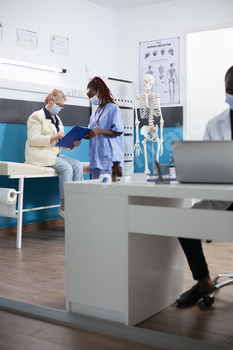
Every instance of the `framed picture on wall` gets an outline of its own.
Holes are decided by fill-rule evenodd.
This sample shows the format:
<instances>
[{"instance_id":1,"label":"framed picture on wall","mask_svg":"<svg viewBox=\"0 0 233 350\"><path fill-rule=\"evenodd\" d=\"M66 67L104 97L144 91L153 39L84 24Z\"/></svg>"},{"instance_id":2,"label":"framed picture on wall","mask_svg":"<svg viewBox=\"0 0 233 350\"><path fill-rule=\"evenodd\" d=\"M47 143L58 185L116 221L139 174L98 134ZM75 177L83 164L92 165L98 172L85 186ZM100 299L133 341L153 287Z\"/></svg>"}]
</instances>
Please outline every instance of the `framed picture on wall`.
<instances>
[{"instance_id":1,"label":"framed picture on wall","mask_svg":"<svg viewBox=\"0 0 233 350\"><path fill-rule=\"evenodd\" d=\"M154 75L155 81L152 87L152 91L160 95L161 99L161 104L176 104L180 103L180 83L179 60L180 53L179 52L179 37L175 37L173 38L156 40L144 42L139 42L140 60L140 94L146 92L143 82L143 75L148 74Z\"/></svg>"},{"instance_id":2,"label":"framed picture on wall","mask_svg":"<svg viewBox=\"0 0 233 350\"><path fill-rule=\"evenodd\" d=\"M33 50L37 50L38 46L38 34L35 32L30 31L17 28L17 45L18 47L25 48Z\"/></svg>"},{"instance_id":3,"label":"framed picture on wall","mask_svg":"<svg viewBox=\"0 0 233 350\"><path fill-rule=\"evenodd\" d=\"M51 46L50 51L55 54L66 55L66 56L68 55L69 47L69 38L57 36L58 35L51 35L51 41L50 39Z\"/></svg>"}]
</instances>

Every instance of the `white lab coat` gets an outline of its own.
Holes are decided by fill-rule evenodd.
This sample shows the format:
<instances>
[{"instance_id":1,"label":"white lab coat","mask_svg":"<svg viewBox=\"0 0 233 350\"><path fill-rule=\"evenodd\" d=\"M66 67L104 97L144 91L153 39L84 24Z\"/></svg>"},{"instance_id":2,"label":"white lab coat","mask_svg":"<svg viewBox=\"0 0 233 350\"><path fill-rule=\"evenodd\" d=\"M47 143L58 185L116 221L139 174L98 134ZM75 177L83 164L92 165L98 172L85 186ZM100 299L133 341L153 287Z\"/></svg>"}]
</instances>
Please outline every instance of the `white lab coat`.
<instances>
[{"instance_id":1,"label":"white lab coat","mask_svg":"<svg viewBox=\"0 0 233 350\"><path fill-rule=\"evenodd\" d=\"M225 140L227 141L232 140L231 133L230 107L228 109L213 118L207 123L205 133L203 139L204 140L216 141ZM232 202L220 201L211 201L205 200L194 204L193 208L202 209L225 210L230 206Z\"/></svg>"},{"instance_id":2,"label":"white lab coat","mask_svg":"<svg viewBox=\"0 0 233 350\"><path fill-rule=\"evenodd\" d=\"M203 139L204 140L211 140L215 141L224 140L231 140L231 129L230 112L230 108L228 108L228 109L208 121Z\"/></svg>"}]
</instances>

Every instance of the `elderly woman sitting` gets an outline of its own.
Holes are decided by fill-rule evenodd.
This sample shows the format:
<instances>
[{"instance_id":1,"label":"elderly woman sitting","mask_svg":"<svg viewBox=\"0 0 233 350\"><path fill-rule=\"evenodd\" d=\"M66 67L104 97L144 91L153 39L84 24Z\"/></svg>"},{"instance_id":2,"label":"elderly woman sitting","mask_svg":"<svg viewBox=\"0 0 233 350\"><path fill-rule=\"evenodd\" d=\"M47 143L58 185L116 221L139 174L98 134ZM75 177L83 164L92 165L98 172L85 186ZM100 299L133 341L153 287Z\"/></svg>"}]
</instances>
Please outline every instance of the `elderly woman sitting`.
<instances>
[{"instance_id":1,"label":"elderly woman sitting","mask_svg":"<svg viewBox=\"0 0 233 350\"><path fill-rule=\"evenodd\" d=\"M82 163L75 159L65 156L60 155L62 148L55 145L60 139L64 137L64 128L61 120L58 116L59 111L64 108L64 104L66 100L66 97L62 91L54 88L47 96L45 100L45 106L40 110L35 112L28 118L27 125L27 138L25 150L25 163L41 166L49 166L57 170L59 174L59 194L61 201L61 208L58 214L65 219L64 182L83 180L83 170ZM74 141L74 147L78 147L81 143L81 141Z\"/></svg>"}]
</instances>

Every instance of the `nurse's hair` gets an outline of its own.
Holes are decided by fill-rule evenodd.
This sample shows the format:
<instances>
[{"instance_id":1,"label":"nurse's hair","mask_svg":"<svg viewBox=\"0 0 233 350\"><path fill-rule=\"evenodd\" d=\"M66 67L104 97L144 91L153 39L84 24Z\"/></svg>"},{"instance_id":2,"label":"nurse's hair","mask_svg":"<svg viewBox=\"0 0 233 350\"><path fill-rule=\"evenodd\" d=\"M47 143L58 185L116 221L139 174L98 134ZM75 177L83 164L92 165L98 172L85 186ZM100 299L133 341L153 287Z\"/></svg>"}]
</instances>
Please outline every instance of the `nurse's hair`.
<instances>
[{"instance_id":1,"label":"nurse's hair","mask_svg":"<svg viewBox=\"0 0 233 350\"><path fill-rule=\"evenodd\" d=\"M225 77L225 81L228 75L232 75L233 77L233 66L231 66L226 73Z\"/></svg>"},{"instance_id":2,"label":"nurse's hair","mask_svg":"<svg viewBox=\"0 0 233 350\"><path fill-rule=\"evenodd\" d=\"M98 98L99 98L101 102L105 97L106 101L111 102L115 104L114 98L111 92L105 83L102 79L98 77L95 77L88 83L87 88L87 89L91 88L97 92L98 90Z\"/></svg>"},{"instance_id":3,"label":"nurse's hair","mask_svg":"<svg viewBox=\"0 0 233 350\"><path fill-rule=\"evenodd\" d=\"M47 95L44 102L47 104L48 102L48 98L50 98L54 101L58 100L59 99L64 99L65 102L67 99L65 95L62 90L56 89L55 88L51 90Z\"/></svg>"}]
</instances>

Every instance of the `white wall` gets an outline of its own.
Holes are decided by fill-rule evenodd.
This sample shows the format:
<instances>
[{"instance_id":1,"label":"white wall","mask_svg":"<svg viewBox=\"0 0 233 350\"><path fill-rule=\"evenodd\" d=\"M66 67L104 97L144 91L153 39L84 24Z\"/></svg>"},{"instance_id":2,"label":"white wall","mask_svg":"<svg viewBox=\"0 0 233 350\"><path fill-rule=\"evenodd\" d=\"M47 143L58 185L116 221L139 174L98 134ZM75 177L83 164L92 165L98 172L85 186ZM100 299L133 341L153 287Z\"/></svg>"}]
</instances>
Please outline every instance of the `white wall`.
<instances>
[{"instance_id":1,"label":"white wall","mask_svg":"<svg viewBox=\"0 0 233 350\"><path fill-rule=\"evenodd\" d=\"M107 75L116 76L117 68L116 39L116 28L117 16L116 12L102 7L85 0L58 0L54 1L42 0L38 1L32 0L0 0L0 20L3 24L3 40L0 44L0 57L51 66L66 68L67 74L61 74L38 71L32 69L1 65L0 63L0 78L4 78L25 81L53 86L66 87L76 87L80 89L86 89L86 77L85 64L91 64L91 69L90 76L100 75L98 76ZM38 33L38 51L17 47L16 38L16 32L17 28L28 30ZM52 34L69 38L69 55L65 56L50 53L50 35ZM74 101L80 101L79 98ZM72 101L71 97L68 102ZM12 94L8 92L9 96Z\"/></svg>"},{"instance_id":2,"label":"white wall","mask_svg":"<svg viewBox=\"0 0 233 350\"><path fill-rule=\"evenodd\" d=\"M135 95L139 93L139 42L175 37L180 37L180 69L181 105L184 105L184 127L186 128L186 57L186 33L195 31L232 26L233 0L178 0L139 8L131 9L126 11L118 12L117 33L117 50L118 76L135 81Z\"/></svg>"},{"instance_id":3,"label":"white wall","mask_svg":"<svg viewBox=\"0 0 233 350\"><path fill-rule=\"evenodd\" d=\"M187 138L193 140L199 140L203 138L206 123L209 119L230 107L225 101L225 74L229 67L233 65L233 47L232 43L233 35L233 27L230 28L214 29L215 30L187 34L187 122Z\"/></svg>"},{"instance_id":4,"label":"white wall","mask_svg":"<svg viewBox=\"0 0 233 350\"><path fill-rule=\"evenodd\" d=\"M0 0L0 20L3 24L3 40L0 44L0 57L15 59L48 65L62 67L67 69L67 74L60 74L44 72L38 72L30 69L7 67L0 64L0 78L21 80L53 86L86 88L86 79L85 64L91 64L90 75L111 76L135 81L135 95L139 93L139 42L179 36L181 54L180 58L181 92L181 105L186 106L186 53L185 48L186 32L190 32L221 27L232 26L233 0L179 0L117 12L105 8L85 0L49 1L45 0L38 1L32 0ZM16 46L16 28L38 32L39 42L37 51L20 48ZM50 54L50 34L67 37L70 41L68 56ZM79 99L69 98L69 104L87 104ZM4 97L9 95L9 91L4 91ZM36 98L36 93L32 98Z\"/></svg>"}]
</instances>

